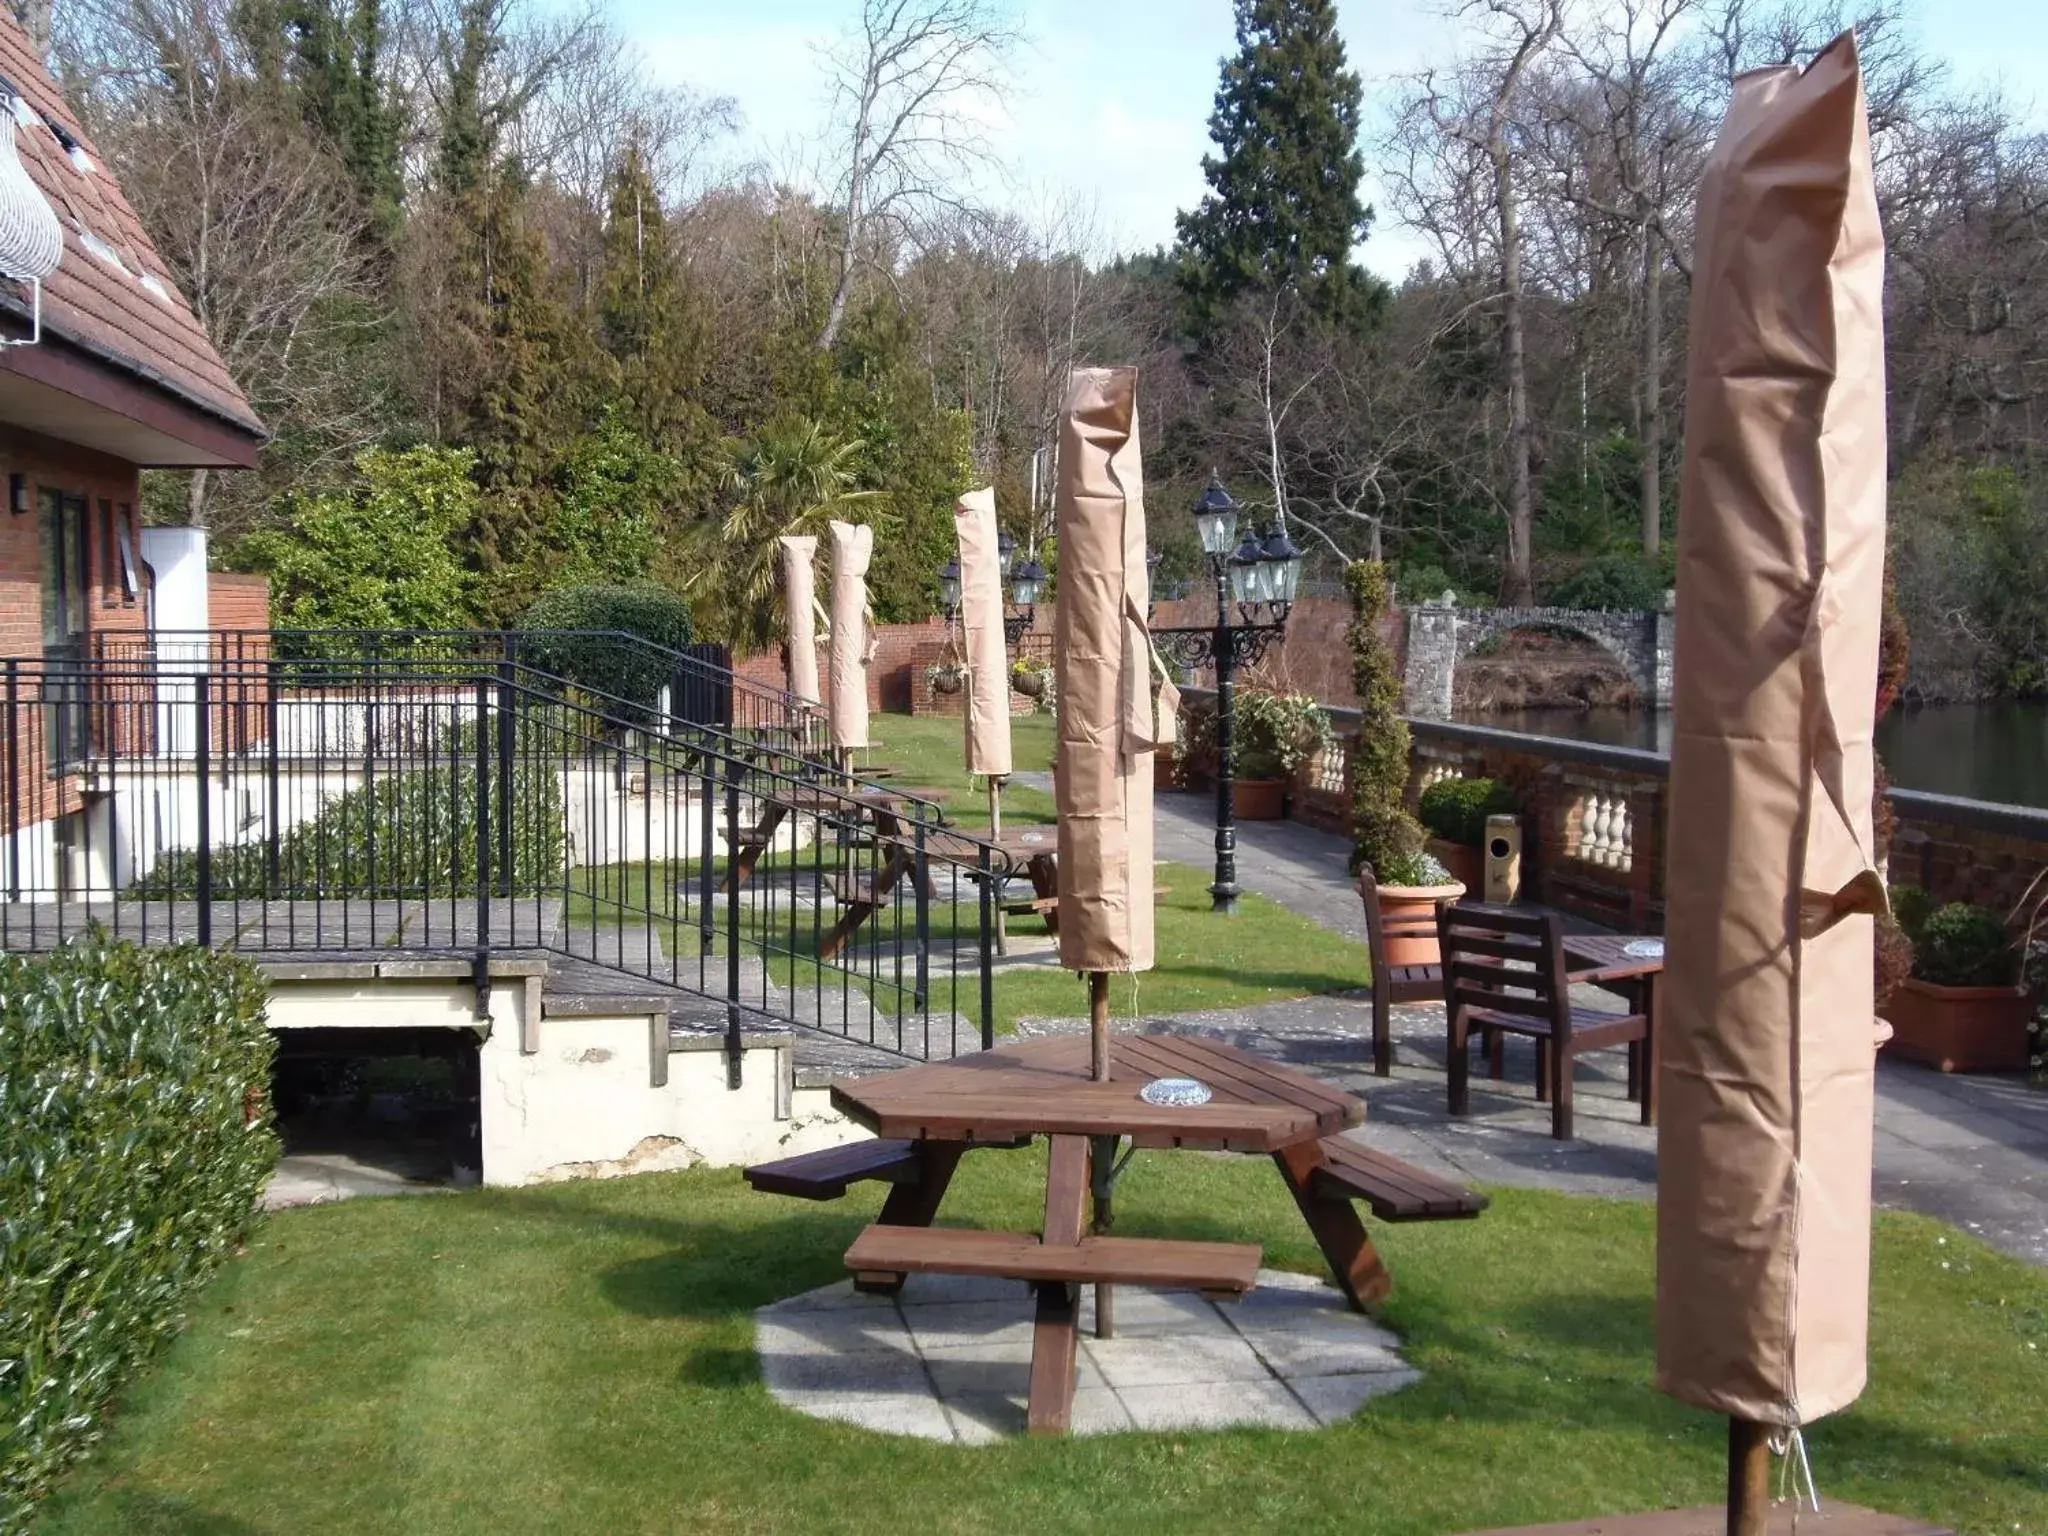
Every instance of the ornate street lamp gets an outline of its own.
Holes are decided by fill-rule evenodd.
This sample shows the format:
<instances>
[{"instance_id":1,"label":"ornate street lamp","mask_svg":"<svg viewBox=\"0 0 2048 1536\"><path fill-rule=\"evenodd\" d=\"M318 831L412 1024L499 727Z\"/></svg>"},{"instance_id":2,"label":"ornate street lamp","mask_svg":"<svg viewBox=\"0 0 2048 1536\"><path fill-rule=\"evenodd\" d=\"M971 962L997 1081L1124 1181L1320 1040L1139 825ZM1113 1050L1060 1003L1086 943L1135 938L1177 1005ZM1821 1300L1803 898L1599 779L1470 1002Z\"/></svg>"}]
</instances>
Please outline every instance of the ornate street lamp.
<instances>
[{"instance_id":1,"label":"ornate street lamp","mask_svg":"<svg viewBox=\"0 0 2048 1536\"><path fill-rule=\"evenodd\" d=\"M1007 644L1013 651L1034 621L1035 607L1048 577L1046 566L1028 555L1017 559L1018 547L1013 537L1006 532L999 535L999 553L1004 573L1004 594L1006 606L1004 627ZM962 578L960 562L955 555L938 572L940 595L949 626L957 620L962 598Z\"/></svg>"},{"instance_id":2,"label":"ornate street lamp","mask_svg":"<svg viewBox=\"0 0 2048 1536\"><path fill-rule=\"evenodd\" d=\"M1239 535L1239 507L1215 474L1194 508L1197 533L1214 578L1218 616L1212 628L1154 628L1153 639L1163 654L1187 670L1213 665L1216 673L1217 806L1212 910L1227 914L1235 911L1239 894L1235 871L1234 748L1235 673L1243 666L1255 665L1282 634L1300 583L1303 554L1278 524L1263 540L1249 528Z\"/></svg>"},{"instance_id":3,"label":"ornate street lamp","mask_svg":"<svg viewBox=\"0 0 2048 1536\"><path fill-rule=\"evenodd\" d=\"M942 605L946 612L949 625L956 619L962 596L962 580L960 563L957 557L952 558L941 568L938 578Z\"/></svg>"}]
</instances>

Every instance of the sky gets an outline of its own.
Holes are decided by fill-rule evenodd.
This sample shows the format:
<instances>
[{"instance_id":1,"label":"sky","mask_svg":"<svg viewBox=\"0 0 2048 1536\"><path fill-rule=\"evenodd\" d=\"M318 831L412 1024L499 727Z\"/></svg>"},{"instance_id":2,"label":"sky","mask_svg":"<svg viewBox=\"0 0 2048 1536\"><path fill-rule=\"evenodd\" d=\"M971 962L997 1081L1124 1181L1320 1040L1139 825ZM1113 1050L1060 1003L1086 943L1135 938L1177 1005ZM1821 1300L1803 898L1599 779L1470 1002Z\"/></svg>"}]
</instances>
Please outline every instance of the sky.
<instances>
[{"instance_id":1,"label":"sky","mask_svg":"<svg viewBox=\"0 0 2048 1536\"><path fill-rule=\"evenodd\" d=\"M982 187L983 195L1036 217L1062 208L1083 212L1094 254L1147 249L1172 241L1175 210L1195 205L1205 190L1200 168L1220 60L1234 46L1230 0L1015 0L1028 41L1015 58L1006 102L983 104L985 132L1001 166L1000 183ZM734 100L740 131L721 151L730 160L783 170L801 163L825 120L826 94L820 59L858 11L855 0L614 0L614 16L643 47L656 78ZM2048 123L2048 4L2027 0L1907 0L1926 48L1947 61L1956 84L1999 87ZM1440 5L1412 0L1339 0L1339 24L1352 65L1363 78L1367 121L1376 126L1401 77L1453 57L1461 34ZM1360 256L1383 276L1397 277L1428 251L1418 236L1402 227L1372 175L1369 144L1366 194L1379 216Z\"/></svg>"}]
</instances>

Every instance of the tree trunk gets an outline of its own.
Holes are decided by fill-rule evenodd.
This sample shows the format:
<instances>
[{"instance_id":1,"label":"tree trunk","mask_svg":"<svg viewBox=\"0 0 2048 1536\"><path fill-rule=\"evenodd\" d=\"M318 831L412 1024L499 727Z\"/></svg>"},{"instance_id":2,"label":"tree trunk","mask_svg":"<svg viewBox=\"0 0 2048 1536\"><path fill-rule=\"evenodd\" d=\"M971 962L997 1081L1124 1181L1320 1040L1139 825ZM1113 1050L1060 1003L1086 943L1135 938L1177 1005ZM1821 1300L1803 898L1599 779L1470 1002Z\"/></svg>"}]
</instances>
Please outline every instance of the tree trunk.
<instances>
[{"instance_id":1,"label":"tree trunk","mask_svg":"<svg viewBox=\"0 0 2048 1536\"><path fill-rule=\"evenodd\" d=\"M1640 477L1642 549L1645 557L1654 559L1659 551L1661 532L1661 454L1663 443L1661 274L1663 263L1661 247L1646 227L1642 288L1643 313L1639 389L1641 402Z\"/></svg>"},{"instance_id":2,"label":"tree trunk","mask_svg":"<svg viewBox=\"0 0 2048 1536\"><path fill-rule=\"evenodd\" d=\"M1509 479L1507 513L1508 535L1508 579L1505 599L1510 606L1533 606L1534 598L1531 549L1534 511L1532 475L1532 426L1528 395L1525 328L1522 295L1518 220L1507 147L1497 136L1493 152L1502 255L1503 297L1503 351L1508 393Z\"/></svg>"},{"instance_id":3,"label":"tree trunk","mask_svg":"<svg viewBox=\"0 0 2048 1536\"><path fill-rule=\"evenodd\" d=\"M189 526L202 529L207 528L209 511L208 494L210 471L204 467L192 471L189 478L186 499Z\"/></svg>"}]
</instances>

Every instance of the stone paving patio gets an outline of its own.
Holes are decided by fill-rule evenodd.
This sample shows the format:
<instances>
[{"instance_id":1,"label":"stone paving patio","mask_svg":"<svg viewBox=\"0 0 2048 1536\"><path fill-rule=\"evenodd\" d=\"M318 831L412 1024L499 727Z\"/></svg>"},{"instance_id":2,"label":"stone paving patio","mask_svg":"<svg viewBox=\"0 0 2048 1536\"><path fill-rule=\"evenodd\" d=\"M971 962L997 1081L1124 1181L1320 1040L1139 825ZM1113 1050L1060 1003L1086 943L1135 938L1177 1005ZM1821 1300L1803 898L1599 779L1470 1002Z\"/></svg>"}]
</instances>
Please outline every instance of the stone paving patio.
<instances>
[{"instance_id":1,"label":"stone paving patio","mask_svg":"<svg viewBox=\"0 0 2048 1536\"><path fill-rule=\"evenodd\" d=\"M1257 1287L1237 1302L1213 1303L1194 1293L1118 1288L1115 1338L1094 1338L1093 1288L1083 1287L1074 1434L1252 1425L1306 1431L1349 1417L1370 1399L1420 1379L1401 1357L1396 1336L1350 1309L1334 1288L1302 1275L1262 1269ZM755 1316L764 1381L779 1402L798 1411L887 1433L968 1444L990 1443L1023 1431L1032 1333L1032 1300L1020 1282L914 1274L896 1299L864 1295L845 1281L762 1307Z\"/></svg>"},{"instance_id":2,"label":"stone paving patio","mask_svg":"<svg viewBox=\"0 0 2048 1536\"><path fill-rule=\"evenodd\" d=\"M1394 1009L1396 1063L1390 1079L1370 1075L1370 999L1338 994L1258 1007L1118 1023L1120 1028L1204 1032L1327 1078L1369 1102L1360 1140L1434 1171L1477 1183L1535 1186L1620 1198L1654 1198L1656 1138L1624 1096L1621 1052L1596 1052L1582 1058L1575 1084L1576 1138L1566 1144L1549 1138L1548 1109L1534 1101L1532 1047L1511 1041L1506 1081L1472 1078L1472 1114L1456 1121L1446 1113L1444 1010L1426 1003ZM1941 1217L2022 1259L2048 1266L2048 1094L2020 1077L1944 1074L1879 1054L1873 1186L1879 1203ZM1239 883L1347 936L1362 937L1362 917L1345 868L1345 841L1292 822L1241 824L1238 829ZM1168 793L1157 800L1157 857L1205 866L1213 859L1213 807L1207 796ZM1616 1008L1615 999L1588 988L1584 1003ZM1026 1022L1031 1032L1078 1028L1074 1023Z\"/></svg>"}]
</instances>

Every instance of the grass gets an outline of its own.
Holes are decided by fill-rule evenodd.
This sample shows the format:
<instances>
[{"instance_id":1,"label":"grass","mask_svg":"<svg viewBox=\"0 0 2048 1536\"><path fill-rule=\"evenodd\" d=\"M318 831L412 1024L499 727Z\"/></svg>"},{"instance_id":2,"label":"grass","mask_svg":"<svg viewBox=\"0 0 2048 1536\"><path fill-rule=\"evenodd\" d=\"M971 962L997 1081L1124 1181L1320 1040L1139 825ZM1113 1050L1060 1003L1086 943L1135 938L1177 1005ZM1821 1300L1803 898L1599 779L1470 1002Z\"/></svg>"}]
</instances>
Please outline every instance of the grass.
<instances>
[{"instance_id":1,"label":"grass","mask_svg":"<svg viewBox=\"0 0 2048 1536\"><path fill-rule=\"evenodd\" d=\"M841 1277L840 1253L879 1203L872 1186L824 1208L747 1193L734 1172L701 1172L295 1210L269 1220L198 1306L190 1328L118 1410L109 1443L45 1509L49 1536L309 1533L1247 1531L1412 1536L1715 1500L1721 1487L1722 1423L1651 1389L1654 1244L1650 1206L1505 1190L1480 1221L1390 1229L1382 1239L1399 1288L1387 1315L1425 1379L1328 1431L1141 1434L965 1449L877 1435L785 1411L761 1387L750 1343L752 1307ZM1926 1218L1882 1214L1877 1223L1871 1387L1856 1406L1813 1427L1808 1444L1824 1494L1945 1523L1966 1536L2048 1532L2048 1277ZM1147 1153L1119 1191L1120 1230L1262 1241L1270 1264L1313 1272L1318 1257L1272 1170L1254 1160ZM1034 1227L1044 1172L1037 1151L970 1158L948 1204L948 1220Z\"/></svg>"},{"instance_id":2,"label":"grass","mask_svg":"<svg viewBox=\"0 0 2048 1536\"><path fill-rule=\"evenodd\" d=\"M936 799L947 807L951 817L966 825L988 825L986 793L981 779L969 777L964 768L964 725L959 718L876 713L869 718L874 748L856 757L902 770L887 783ZM1049 771L1054 757L1054 716L1041 713L1012 719L1012 764L1017 771ZM1052 793L1012 783L1001 794L1004 825L1052 825L1057 819Z\"/></svg>"}]
</instances>

